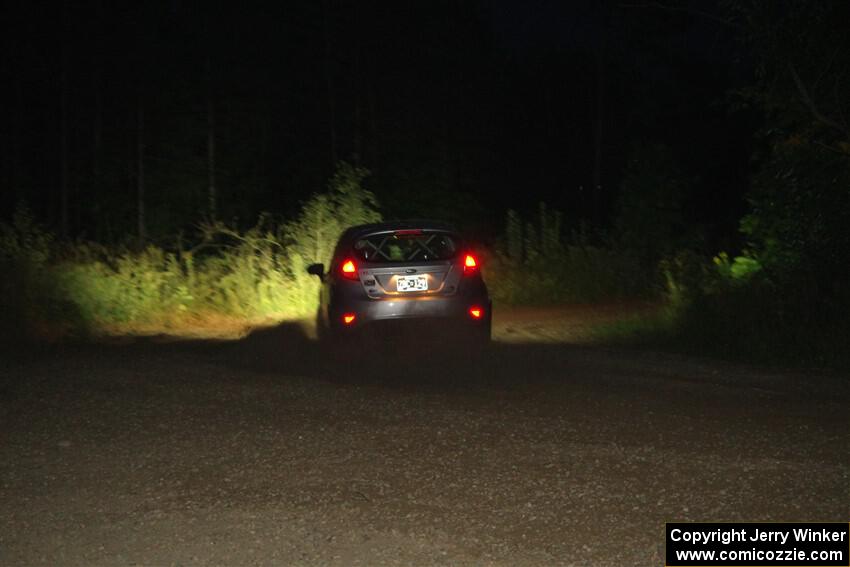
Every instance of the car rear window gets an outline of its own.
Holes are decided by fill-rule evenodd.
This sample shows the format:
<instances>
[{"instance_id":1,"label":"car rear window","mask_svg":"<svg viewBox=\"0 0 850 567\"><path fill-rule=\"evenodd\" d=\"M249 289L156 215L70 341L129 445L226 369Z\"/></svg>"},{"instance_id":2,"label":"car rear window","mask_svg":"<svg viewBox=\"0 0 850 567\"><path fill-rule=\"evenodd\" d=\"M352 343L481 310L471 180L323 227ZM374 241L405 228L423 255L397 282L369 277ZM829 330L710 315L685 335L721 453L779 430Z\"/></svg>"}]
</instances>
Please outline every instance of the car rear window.
<instances>
[{"instance_id":1,"label":"car rear window","mask_svg":"<svg viewBox=\"0 0 850 567\"><path fill-rule=\"evenodd\" d=\"M385 233L366 236L355 241L354 246L355 255L364 262L388 263L443 260L451 259L457 254L458 246L458 238L446 232L404 231L398 231L394 233Z\"/></svg>"}]
</instances>

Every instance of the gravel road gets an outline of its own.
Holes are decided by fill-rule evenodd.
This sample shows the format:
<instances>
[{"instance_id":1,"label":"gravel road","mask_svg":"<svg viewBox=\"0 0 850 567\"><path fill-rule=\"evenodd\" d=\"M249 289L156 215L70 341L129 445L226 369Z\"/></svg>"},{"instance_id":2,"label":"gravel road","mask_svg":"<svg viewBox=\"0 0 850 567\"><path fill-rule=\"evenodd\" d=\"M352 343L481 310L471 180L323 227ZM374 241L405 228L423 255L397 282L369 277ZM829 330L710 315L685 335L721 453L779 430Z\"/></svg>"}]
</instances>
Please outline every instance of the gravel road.
<instances>
[{"instance_id":1,"label":"gravel road","mask_svg":"<svg viewBox=\"0 0 850 567\"><path fill-rule=\"evenodd\" d=\"M490 565L662 566L665 521L850 521L850 378L834 374L758 369L677 355L558 342L580 327L571 311L504 313L497 322L497 343L482 352L405 344L373 344L332 353L322 350L296 323L259 331L239 341L135 341L127 344L59 346L5 353L0 364L0 564L7 565Z\"/></svg>"}]
</instances>

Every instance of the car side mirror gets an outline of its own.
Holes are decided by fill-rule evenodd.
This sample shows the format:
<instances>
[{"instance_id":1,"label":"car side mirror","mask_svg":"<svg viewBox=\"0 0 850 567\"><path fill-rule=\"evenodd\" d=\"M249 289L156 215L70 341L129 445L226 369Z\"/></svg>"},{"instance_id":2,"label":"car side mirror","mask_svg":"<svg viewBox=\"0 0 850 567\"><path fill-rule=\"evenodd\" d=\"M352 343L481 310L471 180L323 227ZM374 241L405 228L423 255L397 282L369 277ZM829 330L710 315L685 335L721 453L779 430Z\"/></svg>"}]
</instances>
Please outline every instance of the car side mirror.
<instances>
[{"instance_id":1,"label":"car side mirror","mask_svg":"<svg viewBox=\"0 0 850 567\"><path fill-rule=\"evenodd\" d=\"M306 270L308 274L317 276L320 280L324 280L324 265L321 263L315 263L308 266Z\"/></svg>"}]
</instances>

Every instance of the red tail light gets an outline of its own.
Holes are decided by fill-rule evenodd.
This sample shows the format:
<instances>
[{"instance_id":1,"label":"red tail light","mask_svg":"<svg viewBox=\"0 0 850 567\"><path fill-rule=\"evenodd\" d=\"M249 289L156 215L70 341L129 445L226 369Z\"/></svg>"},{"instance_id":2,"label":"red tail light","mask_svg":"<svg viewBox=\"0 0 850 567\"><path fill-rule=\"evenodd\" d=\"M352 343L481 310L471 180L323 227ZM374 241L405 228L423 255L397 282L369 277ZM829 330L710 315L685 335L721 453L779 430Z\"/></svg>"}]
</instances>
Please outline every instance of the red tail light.
<instances>
[{"instance_id":1,"label":"red tail light","mask_svg":"<svg viewBox=\"0 0 850 567\"><path fill-rule=\"evenodd\" d=\"M356 265L354 261L350 259L344 261L341 265L341 272L344 278L353 280L357 279L357 269Z\"/></svg>"},{"instance_id":2,"label":"red tail light","mask_svg":"<svg viewBox=\"0 0 850 567\"><path fill-rule=\"evenodd\" d=\"M464 275L471 275L477 272L478 268L478 263L475 257L471 254L466 254L464 260L463 268L464 272Z\"/></svg>"},{"instance_id":3,"label":"red tail light","mask_svg":"<svg viewBox=\"0 0 850 567\"><path fill-rule=\"evenodd\" d=\"M350 325L353 324L356 319L356 314L352 313L347 313L342 316L343 321L346 325Z\"/></svg>"},{"instance_id":4,"label":"red tail light","mask_svg":"<svg viewBox=\"0 0 850 567\"><path fill-rule=\"evenodd\" d=\"M468 312L470 316L474 319L479 319L484 315L484 311L481 307L475 306L473 306L469 308Z\"/></svg>"}]
</instances>

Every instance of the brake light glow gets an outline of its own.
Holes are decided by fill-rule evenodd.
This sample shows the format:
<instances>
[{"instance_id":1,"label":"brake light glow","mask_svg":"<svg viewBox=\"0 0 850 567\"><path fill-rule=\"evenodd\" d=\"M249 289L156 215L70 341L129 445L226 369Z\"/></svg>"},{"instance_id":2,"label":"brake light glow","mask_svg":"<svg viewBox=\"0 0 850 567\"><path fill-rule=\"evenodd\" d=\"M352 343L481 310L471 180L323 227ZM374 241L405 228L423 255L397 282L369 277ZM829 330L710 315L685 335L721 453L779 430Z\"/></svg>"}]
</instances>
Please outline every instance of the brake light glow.
<instances>
[{"instance_id":1,"label":"brake light glow","mask_svg":"<svg viewBox=\"0 0 850 567\"><path fill-rule=\"evenodd\" d=\"M355 321L356 317L357 316L353 313L347 313L342 316L343 321L346 325L350 325L351 324Z\"/></svg>"},{"instance_id":2,"label":"brake light glow","mask_svg":"<svg viewBox=\"0 0 850 567\"><path fill-rule=\"evenodd\" d=\"M353 279L357 279L357 270L356 265L353 260L349 259L343 262L341 266L341 271L344 278L355 280Z\"/></svg>"},{"instance_id":3,"label":"brake light glow","mask_svg":"<svg viewBox=\"0 0 850 567\"><path fill-rule=\"evenodd\" d=\"M484 312L482 308L477 306L473 306L469 308L468 312L470 316L474 319L479 319L483 316Z\"/></svg>"},{"instance_id":4,"label":"brake light glow","mask_svg":"<svg viewBox=\"0 0 850 567\"><path fill-rule=\"evenodd\" d=\"M423 231L420 229L405 229L403 230L396 230L393 234L397 236L423 235Z\"/></svg>"},{"instance_id":5,"label":"brake light glow","mask_svg":"<svg viewBox=\"0 0 850 567\"><path fill-rule=\"evenodd\" d=\"M478 264L476 258L471 254L466 254L464 260L463 269L465 275L470 275L476 272L478 268Z\"/></svg>"}]
</instances>

